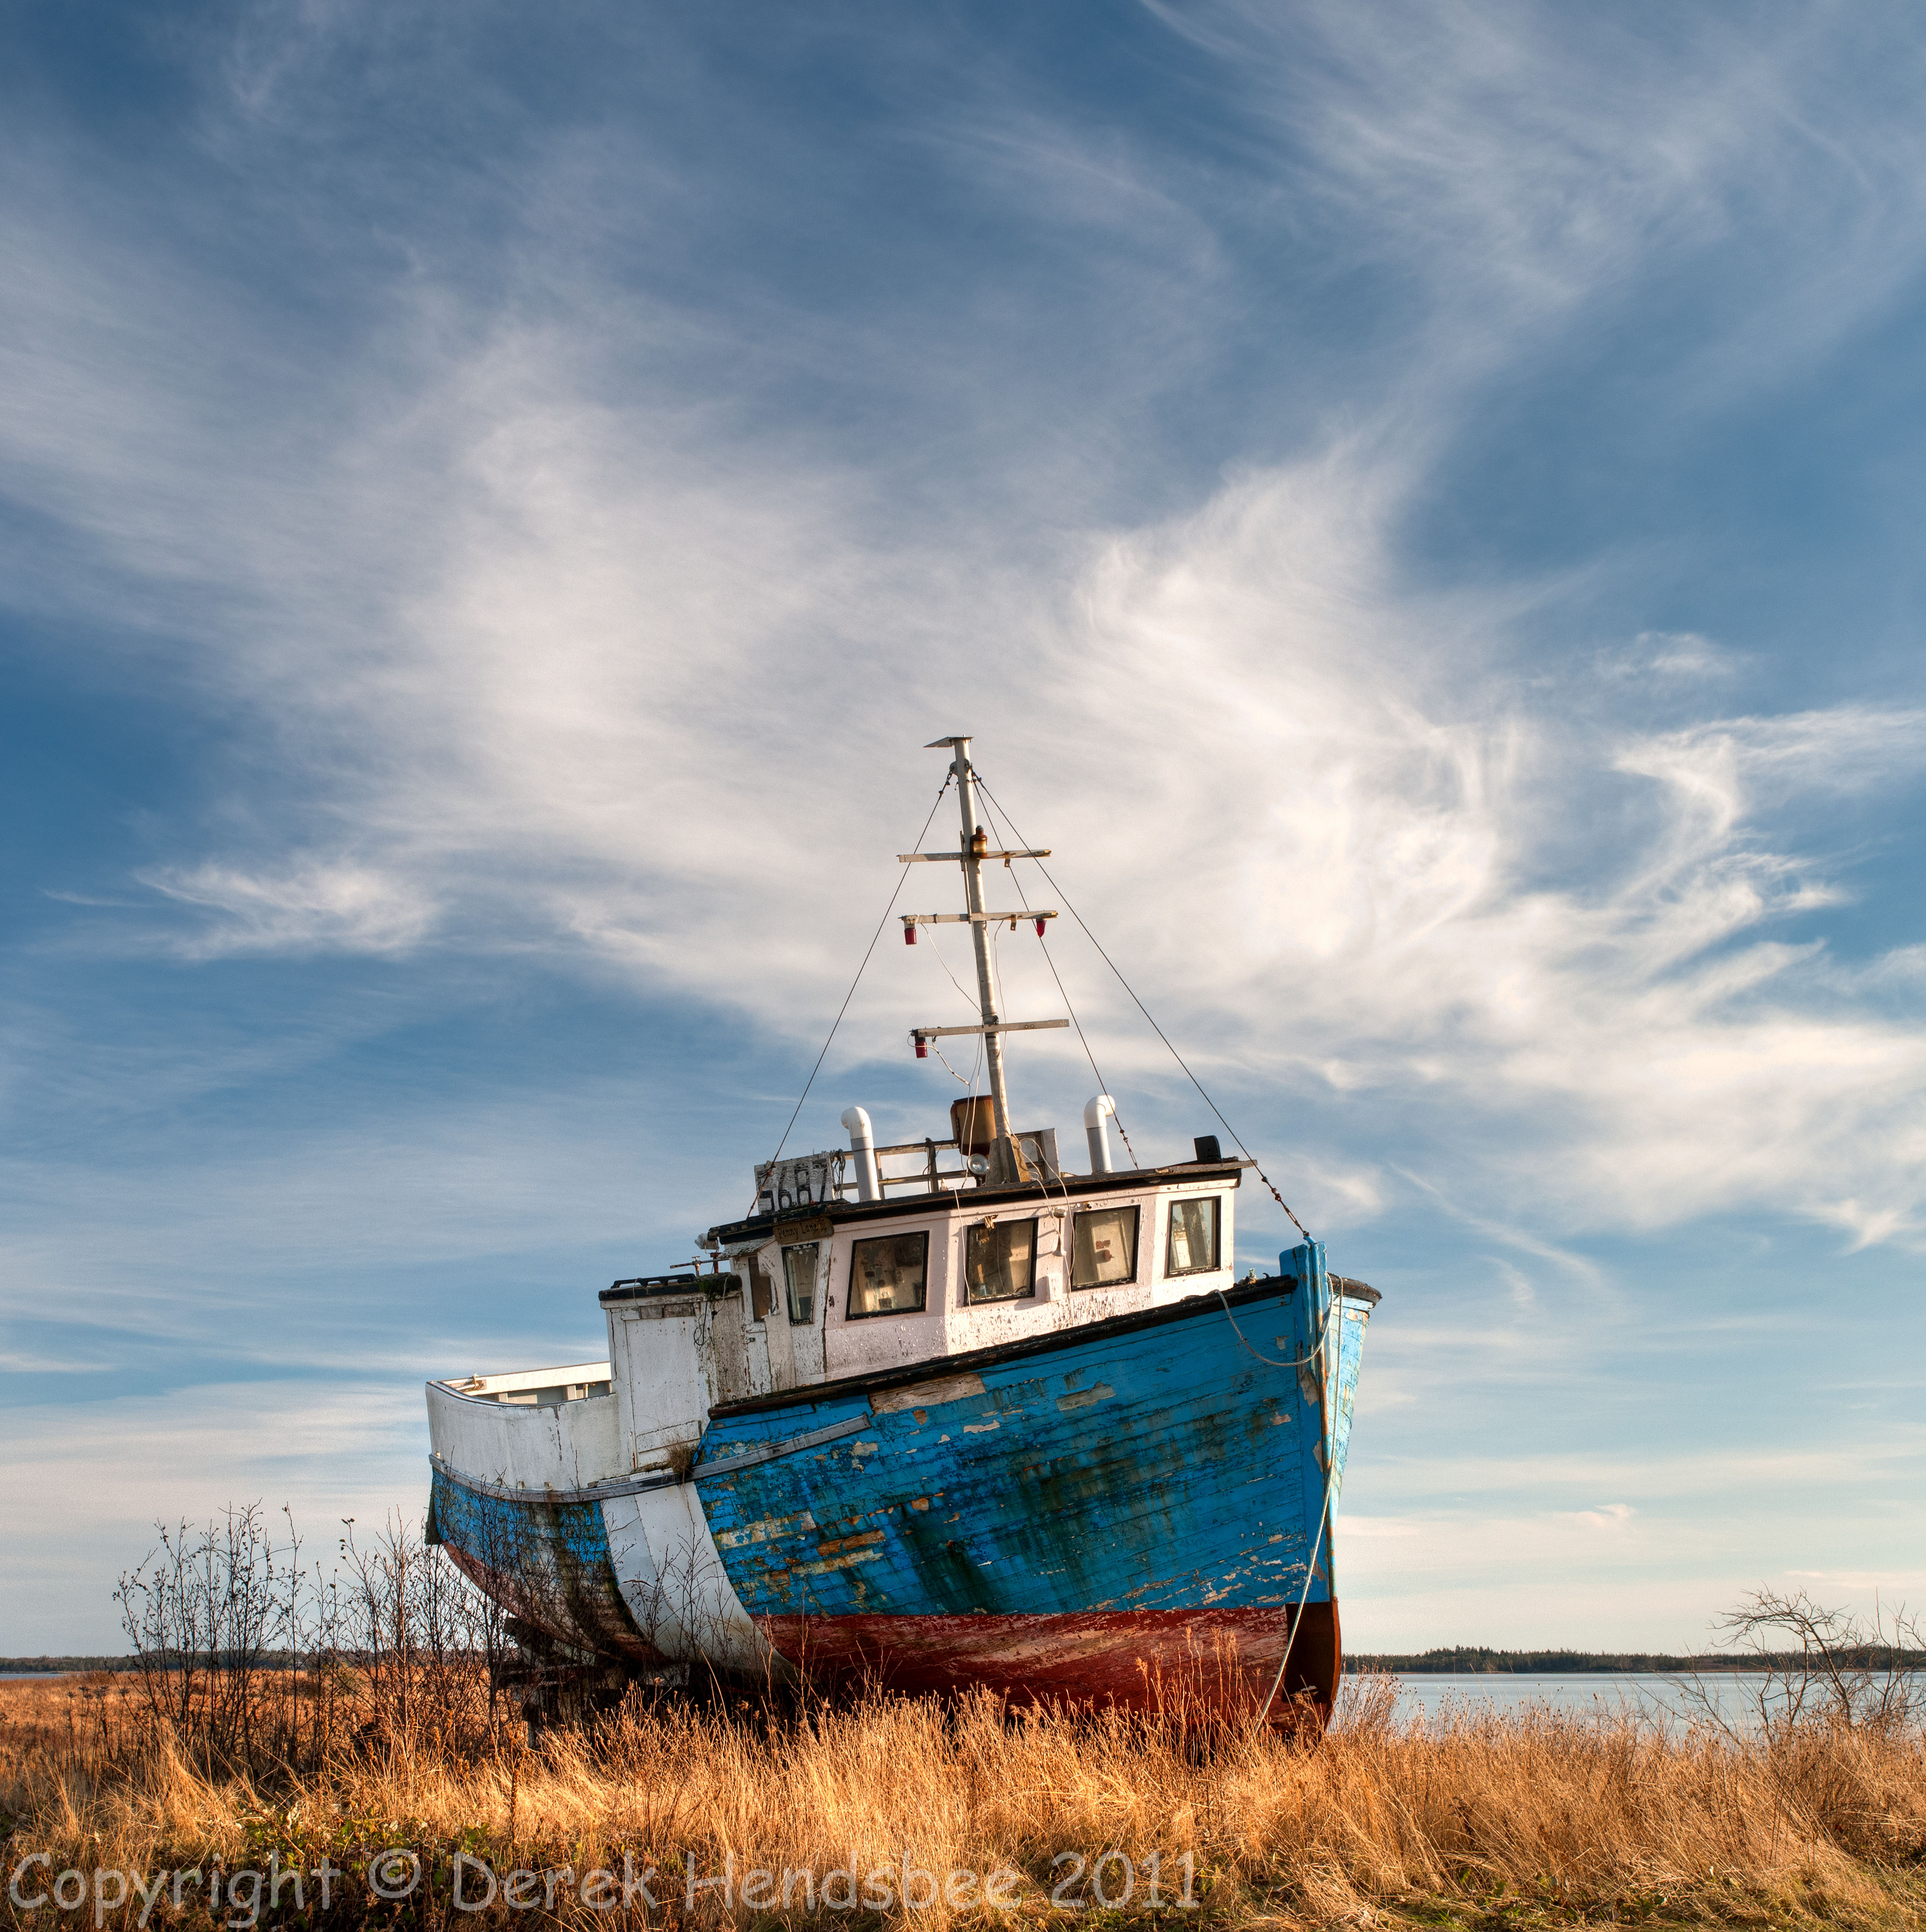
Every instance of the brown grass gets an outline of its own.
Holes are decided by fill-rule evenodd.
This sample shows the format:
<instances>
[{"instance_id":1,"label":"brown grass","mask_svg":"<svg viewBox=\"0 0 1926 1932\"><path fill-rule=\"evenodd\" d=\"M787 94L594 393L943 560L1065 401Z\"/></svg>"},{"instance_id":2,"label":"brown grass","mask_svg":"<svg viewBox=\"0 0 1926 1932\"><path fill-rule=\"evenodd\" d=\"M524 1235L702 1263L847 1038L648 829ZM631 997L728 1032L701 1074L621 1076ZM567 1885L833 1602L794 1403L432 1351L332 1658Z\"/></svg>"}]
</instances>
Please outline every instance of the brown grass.
<instances>
[{"instance_id":1,"label":"brown grass","mask_svg":"<svg viewBox=\"0 0 1926 1932\"><path fill-rule=\"evenodd\" d=\"M1416 1922L1477 1928L1635 1920L1919 1927L1926 1893L1926 1741L1917 1730L1808 1725L1771 1748L1707 1731L1668 1736L1631 1718L1602 1722L1554 1712L1394 1723L1387 1684L1353 1680L1337 1728L1316 1746L1182 1719L1007 1714L987 1699L952 1706L882 1697L798 1712L630 1702L592 1732L552 1732L536 1750L484 1719L457 1746L346 1725L325 1759L296 1768L210 1767L141 1718L119 1681L70 1679L0 1684L0 1790L10 1871L24 1851L46 1848L59 1868L242 1867L314 1862L325 1849L344 1868L388 1844L418 1846L441 1884L455 1849L508 1868L612 1866L673 1870L652 1922L801 1923L800 1880L789 1911L725 1909L713 1890L688 1910L681 1891L685 1858L701 1876L748 1867L826 1873L1014 1870L1024 1900L1011 1916L972 1903L831 1916L831 1923L958 1924L1147 1920L1221 1926ZM1126 1909L1053 1912L1050 1888L1108 1851L1136 1862L1139 1894ZM637 1921L640 1909L596 1914L563 1886L544 1919ZM94 1923L87 1910L10 1914L41 1928ZM408 1923L461 1924L433 1897L414 1900ZM1143 1871L1161 1854L1164 1912L1149 1909ZM365 1888L347 1888L332 1920L367 1916ZM1189 1854L1197 1911L1172 1911ZM1121 1892L1122 1865L1110 1860L1104 1888Z\"/></svg>"}]
</instances>

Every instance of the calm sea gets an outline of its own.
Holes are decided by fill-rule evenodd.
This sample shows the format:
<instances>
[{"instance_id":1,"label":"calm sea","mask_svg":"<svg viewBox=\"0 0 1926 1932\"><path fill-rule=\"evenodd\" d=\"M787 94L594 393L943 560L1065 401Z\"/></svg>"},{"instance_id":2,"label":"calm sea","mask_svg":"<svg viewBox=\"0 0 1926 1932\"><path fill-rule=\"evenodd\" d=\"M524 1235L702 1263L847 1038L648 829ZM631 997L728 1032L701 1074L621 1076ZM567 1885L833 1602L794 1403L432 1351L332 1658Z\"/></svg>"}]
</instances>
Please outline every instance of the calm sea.
<instances>
[{"instance_id":1,"label":"calm sea","mask_svg":"<svg viewBox=\"0 0 1926 1932\"><path fill-rule=\"evenodd\" d=\"M1439 1714L1448 1707L1466 1714L1502 1714L1534 1707L1612 1718L1634 1714L1673 1726L1706 1714L1692 1680L1660 1674L1569 1672L1532 1676L1507 1673L1400 1676L1397 1714L1403 1717ZM1718 1718L1738 1726L1757 1716L1758 1691L1766 1680L1758 1674L1733 1672L1709 1673L1697 1682Z\"/></svg>"}]
</instances>

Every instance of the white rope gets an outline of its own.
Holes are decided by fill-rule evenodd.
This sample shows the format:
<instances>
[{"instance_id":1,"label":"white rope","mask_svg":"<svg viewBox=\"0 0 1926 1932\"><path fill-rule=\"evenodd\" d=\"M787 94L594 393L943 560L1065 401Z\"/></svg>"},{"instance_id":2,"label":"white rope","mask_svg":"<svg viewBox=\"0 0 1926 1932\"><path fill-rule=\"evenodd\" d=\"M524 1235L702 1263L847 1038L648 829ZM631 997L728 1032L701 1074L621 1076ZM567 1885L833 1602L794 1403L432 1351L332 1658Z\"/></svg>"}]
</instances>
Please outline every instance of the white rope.
<instances>
[{"instance_id":1,"label":"white rope","mask_svg":"<svg viewBox=\"0 0 1926 1932\"><path fill-rule=\"evenodd\" d=\"M1316 1572L1316 1566L1330 1514L1331 1486L1334 1468L1334 1451L1327 1435L1323 1414L1319 1414L1319 1435L1324 1478L1319 1520L1307 1563L1305 1582L1274 1680L1258 1714L1253 1734L1267 1721L1269 1712L1284 1680ZM1338 1312L1340 1296L1334 1292L1328 1301L1317 1344L1305 1362L1325 1353L1332 1317ZM1320 1372L1319 1385L1322 1396L1328 1378ZM1237 1327L1233 1317L1232 1325L1235 1332Z\"/></svg>"},{"instance_id":2,"label":"white rope","mask_svg":"<svg viewBox=\"0 0 1926 1932\"><path fill-rule=\"evenodd\" d=\"M1324 1352L1328 1329L1328 1317L1325 1325L1325 1333L1322 1334L1311 1352L1304 1357L1292 1358L1272 1358L1263 1355L1247 1341L1236 1322L1222 1288L1215 1290L1239 1343L1247 1353L1264 1366L1277 1368L1294 1368L1307 1365L1319 1360Z\"/></svg>"},{"instance_id":3,"label":"white rope","mask_svg":"<svg viewBox=\"0 0 1926 1932\"><path fill-rule=\"evenodd\" d=\"M1285 1674L1307 1603L1329 1514L1331 1472L1327 1462L1323 1496L1323 1506L1310 1556L1304 1589L1287 1635L1286 1645L1275 1677L1260 1712L1253 1732L1264 1724Z\"/></svg>"}]
</instances>

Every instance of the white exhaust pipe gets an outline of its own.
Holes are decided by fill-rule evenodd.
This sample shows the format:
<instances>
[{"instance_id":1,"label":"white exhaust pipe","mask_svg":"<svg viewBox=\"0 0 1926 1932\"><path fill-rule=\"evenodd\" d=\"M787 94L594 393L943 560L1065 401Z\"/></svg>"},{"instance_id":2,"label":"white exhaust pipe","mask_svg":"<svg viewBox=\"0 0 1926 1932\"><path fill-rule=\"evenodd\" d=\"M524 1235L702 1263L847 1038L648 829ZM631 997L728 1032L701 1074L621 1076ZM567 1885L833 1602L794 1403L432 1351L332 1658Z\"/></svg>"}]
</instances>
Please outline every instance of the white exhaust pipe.
<instances>
[{"instance_id":1,"label":"white exhaust pipe","mask_svg":"<svg viewBox=\"0 0 1926 1932\"><path fill-rule=\"evenodd\" d=\"M840 1123L849 1133L855 1161L858 1199L861 1202L875 1202L883 1198L870 1117L861 1106L852 1106L843 1112Z\"/></svg>"},{"instance_id":2,"label":"white exhaust pipe","mask_svg":"<svg viewBox=\"0 0 1926 1932\"><path fill-rule=\"evenodd\" d=\"M1107 1094L1099 1094L1087 1102L1083 1114L1092 1174L1107 1174L1113 1171L1106 1121L1116 1113L1115 1102Z\"/></svg>"}]
</instances>

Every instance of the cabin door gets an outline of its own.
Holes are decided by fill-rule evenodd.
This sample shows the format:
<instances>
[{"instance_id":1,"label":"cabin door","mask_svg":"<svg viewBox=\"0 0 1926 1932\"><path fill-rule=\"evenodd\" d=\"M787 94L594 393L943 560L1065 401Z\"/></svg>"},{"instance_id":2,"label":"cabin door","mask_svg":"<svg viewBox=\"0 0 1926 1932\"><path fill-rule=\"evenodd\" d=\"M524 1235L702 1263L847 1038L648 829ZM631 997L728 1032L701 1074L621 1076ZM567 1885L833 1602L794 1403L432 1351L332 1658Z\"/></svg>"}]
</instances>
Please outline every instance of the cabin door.
<instances>
[{"instance_id":1,"label":"cabin door","mask_svg":"<svg viewBox=\"0 0 1926 1932\"><path fill-rule=\"evenodd\" d=\"M826 1318L831 1242L822 1241L786 1245L781 1250L781 1285L798 1384L820 1382L825 1376L825 1322Z\"/></svg>"}]
</instances>

